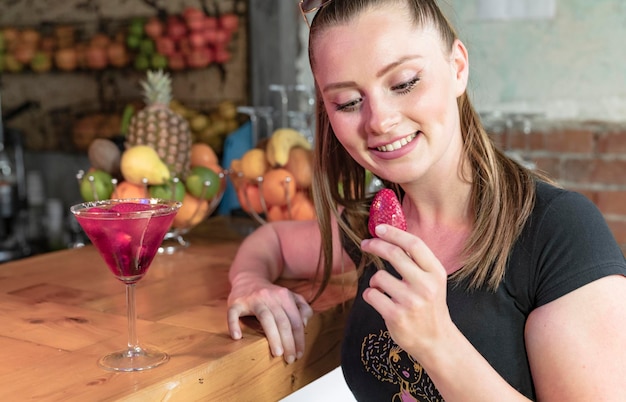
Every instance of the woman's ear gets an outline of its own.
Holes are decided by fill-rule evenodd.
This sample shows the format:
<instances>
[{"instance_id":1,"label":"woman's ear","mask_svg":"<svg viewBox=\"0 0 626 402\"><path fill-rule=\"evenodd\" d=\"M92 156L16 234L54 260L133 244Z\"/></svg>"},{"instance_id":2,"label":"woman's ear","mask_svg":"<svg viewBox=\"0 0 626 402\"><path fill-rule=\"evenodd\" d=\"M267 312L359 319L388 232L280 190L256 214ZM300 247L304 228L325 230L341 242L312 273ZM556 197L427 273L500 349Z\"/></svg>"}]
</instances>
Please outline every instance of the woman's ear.
<instances>
[{"instance_id":1,"label":"woman's ear","mask_svg":"<svg viewBox=\"0 0 626 402\"><path fill-rule=\"evenodd\" d=\"M469 62L467 49L461 41L457 39L453 44L452 53L452 64L454 71L456 83L456 93L457 97L462 95L465 91L467 87L469 72Z\"/></svg>"}]
</instances>

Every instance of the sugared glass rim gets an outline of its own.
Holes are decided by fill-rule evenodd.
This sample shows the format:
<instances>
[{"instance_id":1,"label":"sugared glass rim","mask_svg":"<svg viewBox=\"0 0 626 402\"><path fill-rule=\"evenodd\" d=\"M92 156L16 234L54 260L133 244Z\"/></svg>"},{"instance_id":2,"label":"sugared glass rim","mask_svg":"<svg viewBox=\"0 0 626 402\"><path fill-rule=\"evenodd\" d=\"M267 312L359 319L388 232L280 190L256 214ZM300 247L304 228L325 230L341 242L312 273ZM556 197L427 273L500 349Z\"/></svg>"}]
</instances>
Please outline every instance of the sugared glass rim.
<instances>
[{"instance_id":1,"label":"sugared glass rim","mask_svg":"<svg viewBox=\"0 0 626 402\"><path fill-rule=\"evenodd\" d=\"M123 216L128 218L137 217L155 216L166 215L176 211L182 206L182 202L178 201L156 198L128 198L126 199L110 199L84 202L70 206L70 211L76 216L95 218L100 218L104 219L114 217L119 217ZM89 208L99 207L107 205L114 205L126 203L144 204L154 206L158 205L163 207L147 210L122 212L116 211L112 212L108 211L89 211Z\"/></svg>"}]
</instances>

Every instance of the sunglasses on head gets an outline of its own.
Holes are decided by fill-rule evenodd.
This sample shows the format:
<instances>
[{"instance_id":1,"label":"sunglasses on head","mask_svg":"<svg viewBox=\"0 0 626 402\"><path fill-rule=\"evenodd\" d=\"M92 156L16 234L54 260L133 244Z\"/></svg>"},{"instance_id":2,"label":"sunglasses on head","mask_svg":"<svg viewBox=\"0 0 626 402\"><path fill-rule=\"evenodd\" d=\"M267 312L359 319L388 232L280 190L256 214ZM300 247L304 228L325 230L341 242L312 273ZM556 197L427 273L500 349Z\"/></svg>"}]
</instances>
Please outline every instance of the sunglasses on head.
<instances>
[{"instance_id":1,"label":"sunglasses on head","mask_svg":"<svg viewBox=\"0 0 626 402\"><path fill-rule=\"evenodd\" d=\"M310 29L310 23L306 16L308 14L319 10L332 1L333 0L300 0L299 4L302 16L305 21Z\"/></svg>"}]
</instances>

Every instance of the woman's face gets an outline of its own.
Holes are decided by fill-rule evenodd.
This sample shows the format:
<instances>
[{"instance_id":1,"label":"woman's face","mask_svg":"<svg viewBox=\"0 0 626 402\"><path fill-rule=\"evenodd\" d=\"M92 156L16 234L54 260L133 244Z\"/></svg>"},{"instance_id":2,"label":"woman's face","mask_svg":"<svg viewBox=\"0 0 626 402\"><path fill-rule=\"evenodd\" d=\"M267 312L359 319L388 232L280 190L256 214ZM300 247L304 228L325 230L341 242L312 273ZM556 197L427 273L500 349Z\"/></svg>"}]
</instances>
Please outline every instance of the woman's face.
<instances>
[{"instance_id":1,"label":"woman's face","mask_svg":"<svg viewBox=\"0 0 626 402\"><path fill-rule=\"evenodd\" d=\"M380 177L402 184L414 182L428 176L437 181L442 170L456 169L461 154L462 144L456 98L465 91L467 80L467 54L462 44L458 41L451 50L444 45L435 29L430 27L415 27L407 16L407 10L399 6L370 9L348 23L330 28L318 35L313 45L315 79L321 91L325 107L337 138L356 161Z\"/></svg>"}]
</instances>

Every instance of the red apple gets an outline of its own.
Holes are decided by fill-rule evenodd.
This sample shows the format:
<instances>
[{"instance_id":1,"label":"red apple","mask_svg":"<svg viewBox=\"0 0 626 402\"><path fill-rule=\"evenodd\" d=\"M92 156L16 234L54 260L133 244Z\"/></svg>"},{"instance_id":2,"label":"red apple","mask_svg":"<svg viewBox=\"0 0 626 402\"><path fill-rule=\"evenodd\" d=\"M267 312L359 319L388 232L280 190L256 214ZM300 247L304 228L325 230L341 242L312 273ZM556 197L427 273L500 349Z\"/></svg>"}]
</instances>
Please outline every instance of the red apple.
<instances>
[{"instance_id":1,"label":"red apple","mask_svg":"<svg viewBox=\"0 0 626 402\"><path fill-rule=\"evenodd\" d=\"M193 31L189 34L188 39L190 44L192 48L198 48L202 47L206 44L206 40L203 32L201 31Z\"/></svg>"},{"instance_id":2,"label":"red apple","mask_svg":"<svg viewBox=\"0 0 626 402\"><path fill-rule=\"evenodd\" d=\"M213 16L205 16L204 19L204 28L205 30L210 29L217 29L219 25L218 18Z\"/></svg>"},{"instance_id":3,"label":"red apple","mask_svg":"<svg viewBox=\"0 0 626 402\"><path fill-rule=\"evenodd\" d=\"M187 29L185 25L178 17L174 16L169 16L167 22L167 35L171 37L174 41L178 41L186 35Z\"/></svg>"},{"instance_id":4,"label":"red apple","mask_svg":"<svg viewBox=\"0 0 626 402\"><path fill-rule=\"evenodd\" d=\"M224 13L226 14L222 14L219 18L219 25L220 27L225 29L232 33L238 30L239 21L239 17L236 14L232 13Z\"/></svg>"},{"instance_id":5,"label":"red apple","mask_svg":"<svg viewBox=\"0 0 626 402\"><path fill-rule=\"evenodd\" d=\"M186 63L185 58L182 53L176 52L174 52L168 56L168 67L172 70L182 70L186 67Z\"/></svg>"},{"instance_id":6,"label":"red apple","mask_svg":"<svg viewBox=\"0 0 626 402\"><path fill-rule=\"evenodd\" d=\"M92 69L97 70L107 67L108 61L105 47L95 46L92 45L87 47L85 55L86 59L87 66Z\"/></svg>"},{"instance_id":7,"label":"red apple","mask_svg":"<svg viewBox=\"0 0 626 402\"><path fill-rule=\"evenodd\" d=\"M217 43L218 36L217 35L217 29L215 28L206 28L203 32L204 39L207 44L213 44Z\"/></svg>"},{"instance_id":8,"label":"red apple","mask_svg":"<svg viewBox=\"0 0 626 402\"><path fill-rule=\"evenodd\" d=\"M164 55L168 56L174 53L176 49L175 44L172 38L167 36L162 36L155 39L156 47L157 52Z\"/></svg>"},{"instance_id":9,"label":"red apple","mask_svg":"<svg viewBox=\"0 0 626 402\"><path fill-rule=\"evenodd\" d=\"M185 56L186 56L191 52L192 48L188 37L183 37L178 41L177 46L180 52Z\"/></svg>"},{"instance_id":10,"label":"red apple","mask_svg":"<svg viewBox=\"0 0 626 402\"><path fill-rule=\"evenodd\" d=\"M158 17L150 17L144 26L144 31L147 36L154 39L161 37L164 31L164 25Z\"/></svg>"},{"instance_id":11,"label":"red apple","mask_svg":"<svg viewBox=\"0 0 626 402\"><path fill-rule=\"evenodd\" d=\"M218 45L224 45L231 41L232 35L232 33L225 29L221 28L217 30L216 31L216 36L215 41L214 43Z\"/></svg>"},{"instance_id":12,"label":"red apple","mask_svg":"<svg viewBox=\"0 0 626 402\"><path fill-rule=\"evenodd\" d=\"M211 62L209 55L204 48L200 49L193 49L189 54L186 59L188 65L192 68L203 68L208 66Z\"/></svg>"},{"instance_id":13,"label":"red apple","mask_svg":"<svg viewBox=\"0 0 626 402\"><path fill-rule=\"evenodd\" d=\"M214 50L214 60L216 63L223 64L229 62L232 56L229 50L225 47L221 46L217 46Z\"/></svg>"},{"instance_id":14,"label":"red apple","mask_svg":"<svg viewBox=\"0 0 626 402\"><path fill-rule=\"evenodd\" d=\"M183 12L183 18L188 28L193 31L200 31L203 29L205 16L204 12L198 8L189 6L185 8Z\"/></svg>"}]
</instances>

